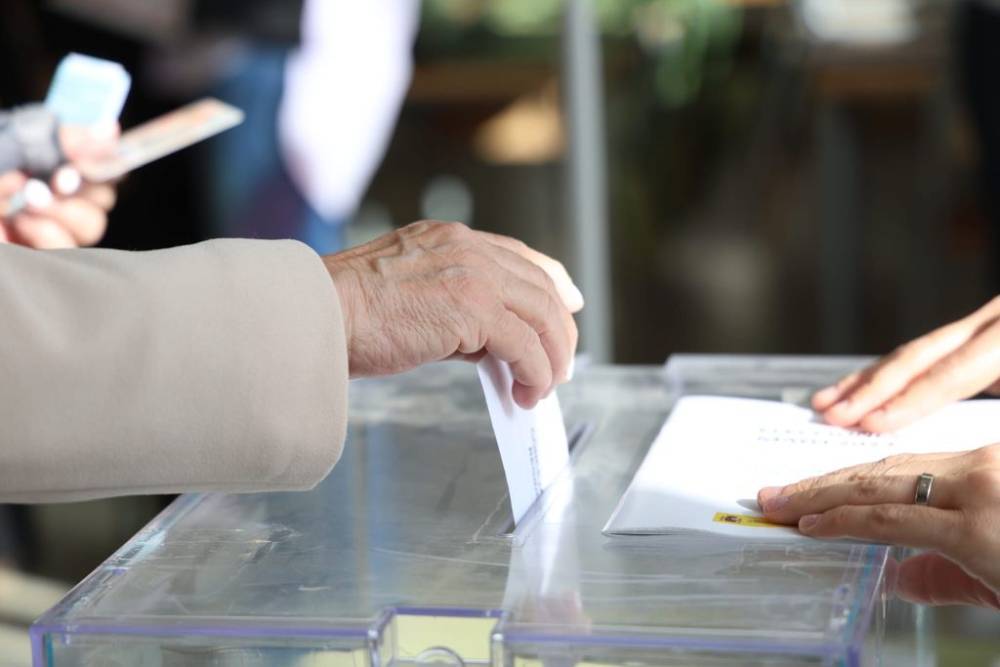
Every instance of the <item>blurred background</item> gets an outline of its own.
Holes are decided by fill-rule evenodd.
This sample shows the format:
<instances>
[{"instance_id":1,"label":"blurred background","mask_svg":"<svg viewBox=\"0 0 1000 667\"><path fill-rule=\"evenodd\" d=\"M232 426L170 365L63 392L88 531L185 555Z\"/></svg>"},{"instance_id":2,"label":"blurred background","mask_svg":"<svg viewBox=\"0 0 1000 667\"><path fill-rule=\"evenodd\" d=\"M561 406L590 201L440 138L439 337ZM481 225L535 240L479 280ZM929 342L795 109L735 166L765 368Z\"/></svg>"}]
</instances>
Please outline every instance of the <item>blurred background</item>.
<instances>
[{"instance_id":1,"label":"blurred background","mask_svg":"<svg viewBox=\"0 0 1000 667\"><path fill-rule=\"evenodd\" d=\"M206 94L221 97L248 112L243 127L142 169L123 180L104 247L152 249L220 236L297 237L323 252L335 251L420 218L450 219L517 237L567 263L586 295L582 346L595 362L660 364L673 352L877 354L982 305L1000 286L996 260L1000 203L1000 89L993 79L1000 56L1000 2L965 0L389 0L346 3L329 0L6 0L0 10L0 107L43 98L58 58L72 50L120 62L134 75L121 125L126 129ZM78 581L162 507L163 499L141 498L55 507L8 508L0 512L0 559L39 575L66 582ZM995 664L996 638L997 619L957 611L940 623L965 629L968 638L942 649L943 664ZM39 583L39 600L58 592Z\"/></svg>"}]
</instances>

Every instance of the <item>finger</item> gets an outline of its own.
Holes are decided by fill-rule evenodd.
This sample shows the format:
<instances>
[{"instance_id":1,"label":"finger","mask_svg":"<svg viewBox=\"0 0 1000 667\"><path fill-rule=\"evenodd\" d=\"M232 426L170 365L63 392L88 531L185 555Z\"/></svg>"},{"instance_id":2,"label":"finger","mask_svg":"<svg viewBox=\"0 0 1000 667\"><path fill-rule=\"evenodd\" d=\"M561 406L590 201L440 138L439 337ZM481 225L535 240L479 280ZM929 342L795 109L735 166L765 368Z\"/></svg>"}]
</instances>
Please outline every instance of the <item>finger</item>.
<instances>
[{"instance_id":1,"label":"finger","mask_svg":"<svg viewBox=\"0 0 1000 667\"><path fill-rule=\"evenodd\" d=\"M898 596L912 603L928 605L942 605L967 604L1000 610L1000 595L982 582L969 574L959 565L939 553L925 553L904 560L899 564L896 591Z\"/></svg>"},{"instance_id":2,"label":"finger","mask_svg":"<svg viewBox=\"0 0 1000 667\"><path fill-rule=\"evenodd\" d=\"M881 504L861 506L839 506L821 513L805 515L798 520L799 531L808 536L826 539L850 538L880 543L934 549L947 552L953 549L961 532L961 514L955 511L907 504Z\"/></svg>"},{"instance_id":3,"label":"finger","mask_svg":"<svg viewBox=\"0 0 1000 667\"><path fill-rule=\"evenodd\" d=\"M73 197L68 199L56 200L42 211L37 212L33 211L38 217L43 217L61 226L73 240L74 245L92 245L101 239L105 231L107 218L104 210L87 199L80 197Z\"/></svg>"},{"instance_id":4,"label":"finger","mask_svg":"<svg viewBox=\"0 0 1000 667\"><path fill-rule=\"evenodd\" d=\"M960 347L940 360L889 401L860 421L861 428L875 432L884 432L901 428L952 402L966 398L979 392L995 382L1000 361L1000 326L993 324Z\"/></svg>"},{"instance_id":5,"label":"finger","mask_svg":"<svg viewBox=\"0 0 1000 667\"><path fill-rule=\"evenodd\" d=\"M817 391L812 398L812 405L814 409L821 412L827 409L840 400L844 396L850 393L858 384L862 379L866 372L870 372L870 368L853 372L842 378L835 384Z\"/></svg>"},{"instance_id":6,"label":"finger","mask_svg":"<svg viewBox=\"0 0 1000 667\"><path fill-rule=\"evenodd\" d=\"M50 187L53 192L64 197L70 196L77 193L83 185L82 177L78 169L69 165L64 165L56 170L50 179Z\"/></svg>"},{"instance_id":7,"label":"finger","mask_svg":"<svg viewBox=\"0 0 1000 667\"><path fill-rule=\"evenodd\" d=\"M938 329L899 348L863 372L858 382L834 404L823 411L824 419L834 425L853 426L869 413L878 408L908 386L910 382L932 367L935 363L967 342L975 332L975 326L963 320Z\"/></svg>"},{"instance_id":8,"label":"finger","mask_svg":"<svg viewBox=\"0 0 1000 667\"><path fill-rule=\"evenodd\" d=\"M766 517L775 522L788 524L797 523L799 518L805 515L821 513L833 508L848 505L905 504L914 502L918 475L899 476L875 476L851 482L823 486L790 495L777 495L763 499L760 503ZM936 476L933 482L930 500L933 507L951 509L956 507L955 480L946 476Z\"/></svg>"},{"instance_id":9,"label":"finger","mask_svg":"<svg viewBox=\"0 0 1000 667\"><path fill-rule=\"evenodd\" d=\"M83 183L75 196L88 201L106 212L111 210L115 206L117 199L117 195L116 188L112 185L101 183Z\"/></svg>"},{"instance_id":10,"label":"finger","mask_svg":"<svg viewBox=\"0 0 1000 667\"><path fill-rule=\"evenodd\" d=\"M474 363L478 362L486 356L487 352L484 348L478 352L468 353L457 352L446 358L449 360L456 360Z\"/></svg>"},{"instance_id":11,"label":"finger","mask_svg":"<svg viewBox=\"0 0 1000 667\"><path fill-rule=\"evenodd\" d=\"M512 392L514 400L523 408L530 409L547 393L552 383L552 372L549 359L535 330L511 312L503 308L488 332L484 348L499 359L510 364L514 382ZM467 355L477 350L459 350Z\"/></svg>"},{"instance_id":12,"label":"finger","mask_svg":"<svg viewBox=\"0 0 1000 667\"><path fill-rule=\"evenodd\" d=\"M77 243L71 234L60 224L50 219L32 214L20 214L14 220L9 229L10 236L12 242L39 249L55 249L76 247Z\"/></svg>"},{"instance_id":13,"label":"finger","mask_svg":"<svg viewBox=\"0 0 1000 667\"><path fill-rule=\"evenodd\" d=\"M69 162L79 162L97 159L108 156L113 153L120 131L117 122L97 127L65 125L59 128L59 140L63 153Z\"/></svg>"},{"instance_id":14,"label":"finger","mask_svg":"<svg viewBox=\"0 0 1000 667\"><path fill-rule=\"evenodd\" d=\"M562 383L566 378L575 343L575 324L570 315L557 296L511 273L502 281L501 288L502 299L506 307L535 330L550 361L553 383Z\"/></svg>"},{"instance_id":15,"label":"finger","mask_svg":"<svg viewBox=\"0 0 1000 667\"><path fill-rule=\"evenodd\" d=\"M569 309L565 304L565 300L559 293L552 278L542 269L532 262L517 254L503 247L495 246L495 252L491 253L491 257L494 261L514 275L523 279L548 294L562 325L560 329L566 338L569 357L565 368L560 366L561 372L554 376L559 383L565 380L571 375L572 363L579 337L577 326Z\"/></svg>"},{"instance_id":16,"label":"finger","mask_svg":"<svg viewBox=\"0 0 1000 667\"><path fill-rule=\"evenodd\" d=\"M849 466L826 474L801 480L784 486L766 487L759 492L758 498L765 501L769 498L779 495L787 496L833 485L854 482L873 477L896 475L918 475L925 472L940 475L956 472L961 468L962 458L967 452L914 454L901 454L884 458L879 461Z\"/></svg>"},{"instance_id":17,"label":"finger","mask_svg":"<svg viewBox=\"0 0 1000 667\"><path fill-rule=\"evenodd\" d=\"M584 302L583 295L575 284L562 263L546 255L531 248L519 240L504 236L487 232L478 232L492 244L503 248L520 256L536 265L546 272L553 282L561 298L570 312L577 312L583 308Z\"/></svg>"}]
</instances>

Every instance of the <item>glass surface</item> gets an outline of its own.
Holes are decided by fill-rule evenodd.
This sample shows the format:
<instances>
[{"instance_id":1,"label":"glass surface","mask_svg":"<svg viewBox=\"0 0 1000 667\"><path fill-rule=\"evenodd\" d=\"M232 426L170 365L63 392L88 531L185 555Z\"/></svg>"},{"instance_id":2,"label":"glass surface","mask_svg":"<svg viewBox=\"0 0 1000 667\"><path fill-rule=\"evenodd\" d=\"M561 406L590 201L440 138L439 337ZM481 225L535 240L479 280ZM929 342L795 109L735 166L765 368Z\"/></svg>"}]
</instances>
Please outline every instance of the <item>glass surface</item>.
<instances>
[{"instance_id":1,"label":"glass surface","mask_svg":"<svg viewBox=\"0 0 1000 667\"><path fill-rule=\"evenodd\" d=\"M858 365L859 359L699 357L676 357L670 367L590 367L560 391L570 431L577 433L571 465L513 531L501 465L474 369L461 363L438 364L400 377L352 383L350 437L343 457L326 480L310 493L182 496L34 625L33 636L36 665L349 665L434 662L505 665L555 661L673 665L852 665L871 661L872 632L883 629L882 576L888 549L876 546L821 543L792 545L692 536L607 538L600 531L679 393L710 392L792 399Z\"/></svg>"}]
</instances>

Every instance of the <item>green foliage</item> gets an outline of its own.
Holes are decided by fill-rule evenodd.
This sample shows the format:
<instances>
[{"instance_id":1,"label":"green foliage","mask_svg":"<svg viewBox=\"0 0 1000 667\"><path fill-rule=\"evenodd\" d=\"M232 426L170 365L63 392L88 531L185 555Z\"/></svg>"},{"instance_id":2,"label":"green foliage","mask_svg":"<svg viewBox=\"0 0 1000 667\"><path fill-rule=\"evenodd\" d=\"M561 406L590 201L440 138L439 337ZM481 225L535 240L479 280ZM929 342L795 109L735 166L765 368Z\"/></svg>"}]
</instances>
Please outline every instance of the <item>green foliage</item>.
<instances>
[{"instance_id":1,"label":"green foliage","mask_svg":"<svg viewBox=\"0 0 1000 667\"><path fill-rule=\"evenodd\" d=\"M674 108L687 104L698 95L711 72L730 59L742 29L742 12L723 0L590 0L602 32L607 38L633 41L649 58L657 98L665 107ZM456 43L456 33L485 30L498 37L526 39L557 36L561 28L560 22L564 0L424 0L424 30L435 33L440 43Z\"/></svg>"}]
</instances>

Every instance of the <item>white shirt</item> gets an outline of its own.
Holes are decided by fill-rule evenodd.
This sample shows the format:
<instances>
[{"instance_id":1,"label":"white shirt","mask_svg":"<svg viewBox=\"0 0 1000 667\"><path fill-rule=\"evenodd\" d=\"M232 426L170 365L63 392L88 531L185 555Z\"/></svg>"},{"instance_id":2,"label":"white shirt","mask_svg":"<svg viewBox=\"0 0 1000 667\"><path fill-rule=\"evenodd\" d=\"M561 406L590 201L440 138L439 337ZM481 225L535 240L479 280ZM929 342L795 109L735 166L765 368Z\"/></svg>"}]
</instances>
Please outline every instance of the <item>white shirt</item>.
<instances>
[{"instance_id":1,"label":"white shirt","mask_svg":"<svg viewBox=\"0 0 1000 667\"><path fill-rule=\"evenodd\" d=\"M278 130L282 153L291 178L312 207L325 219L343 219L354 212L384 154L411 77L413 44L419 24L420 0L305 0L302 18L301 45L288 59L285 75L285 89L279 109Z\"/></svg>"}]
</instances>

